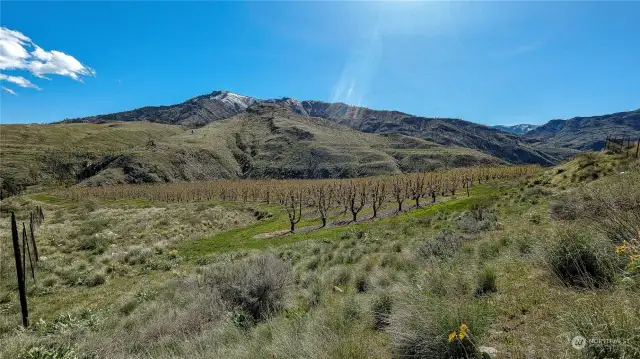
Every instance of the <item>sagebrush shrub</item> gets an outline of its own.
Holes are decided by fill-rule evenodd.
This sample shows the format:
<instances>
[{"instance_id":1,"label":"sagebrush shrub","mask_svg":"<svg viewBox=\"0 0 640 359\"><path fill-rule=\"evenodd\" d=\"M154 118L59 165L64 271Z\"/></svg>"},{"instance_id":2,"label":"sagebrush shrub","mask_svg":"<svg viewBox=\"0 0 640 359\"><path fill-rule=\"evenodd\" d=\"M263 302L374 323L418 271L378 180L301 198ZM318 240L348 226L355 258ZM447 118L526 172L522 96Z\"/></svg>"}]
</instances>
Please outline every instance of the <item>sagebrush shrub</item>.
<instances>
[{"instance_id":1,"label":"sagebrush shrub","mask_svg":"<svg viewBox=\"0 0 640 359\"><path fill-rule=\"evenodd\" d=\"M498 228L498 223L496 214L481 207L479 207L471 211L465 212L460 216L458 218L456 222L457 227L461 230L468 233L476 233L484 231L494 230Z\"/></svg>"},{"instance_id":2,"label":"sagebrush shrub","mask_svg":"<svg viewBox=\"0 0 640 359\"><path fill-rule=\"evenodd\" d=\"M444 230L446 231L441 231L433 238L427 240L418 245L416 253L419 257L424 258L435 257L444 258L453 256L461 247L465 239L462 235L451 232L452 231Z\"/></svg>"},{"instance_id":3,"label":"sagebrush shrub","mask_svg":"<svg viewBox=\"0 0 640 359\"><path fill-rule=\"evenodd\" d=\"M249 314L257 321L266 319L270 315L280 310L284 305L284 301L291 275L291 268L289 264L270 254L262 254L249 257L241 261L230 264L219 265L214 267L205 274L205 281L210 288L219 292L221 298L241 310Z\"/></svg>"}]
</instances>

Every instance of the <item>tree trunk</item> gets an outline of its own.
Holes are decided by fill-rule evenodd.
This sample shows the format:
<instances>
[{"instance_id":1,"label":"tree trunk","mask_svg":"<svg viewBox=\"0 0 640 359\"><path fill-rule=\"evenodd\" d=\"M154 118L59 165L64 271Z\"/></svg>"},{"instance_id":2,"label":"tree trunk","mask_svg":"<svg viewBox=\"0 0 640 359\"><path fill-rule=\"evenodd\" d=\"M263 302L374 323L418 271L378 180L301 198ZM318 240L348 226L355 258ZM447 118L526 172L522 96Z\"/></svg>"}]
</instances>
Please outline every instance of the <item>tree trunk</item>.
<instances>
[{"instance_id":1,"label":"tree trunk","mask_svg":"<svg viewBox=\"0 0 640 359\"><path fill-rule=\"evenodd\" d=\"M431 193L432 201L434 204L436 200L436 193L434 192Z\"/></svg>"},{"instance_id":2,"label":"tree trunk","mask_svg":"<svg viewBox=\"0 0 640 359\"><path fill-rule=\"evenodd\" d=\"M322 227L326 227L326 217L323 217L321 218L322 222Z\"/></svg>"},{"instance_id":3,"label":"tree trunk","mask_svg":"<svg viewBox=\"0 0 640 359\"><path fill-rule=\"evenodd\" d=\"M294 233L295 228L295 224L294 222L290 222L290 232L293 233Z\"/></svg>"},{"instance_id":4,"label":"tree trunk","mask_svg":"<svg viewBox=\"0 0 640 359\"><path fill-rule=\"evenodd\" d=\"M357 212L353 212L352 210L352 221L355 222L356 222L357 218Z\"/></svg>"},{"instance_id":5,"label":"tree trunk","mask_svg":"<svg viewBox=\"0 0 640 359\"><path fill-rule=\"evenodd\" d=\"M398 212L401 212L402 210L402 203L401 201L396 203L398 203Z\"/></svg>"},{"instance_id":6,"label":"tree trunk","mask_svg":"<svg viewBox=\"0 0 640 359\"><path fill-rule=\"evenodd\" d=\"M415 199L416 203L416 208L419 208L420 207L419 198L420 197L416 197Z\"/></svg>"}]
</instances>

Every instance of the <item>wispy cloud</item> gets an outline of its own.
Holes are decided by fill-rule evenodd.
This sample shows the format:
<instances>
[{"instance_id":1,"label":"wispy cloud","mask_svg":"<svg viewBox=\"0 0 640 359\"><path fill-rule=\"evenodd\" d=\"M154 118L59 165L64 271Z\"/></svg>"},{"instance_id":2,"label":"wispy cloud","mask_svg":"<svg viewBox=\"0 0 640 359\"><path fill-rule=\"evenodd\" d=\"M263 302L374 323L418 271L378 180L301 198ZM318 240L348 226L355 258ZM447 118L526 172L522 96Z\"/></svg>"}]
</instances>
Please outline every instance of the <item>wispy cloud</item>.
<instances>
[{"instance_id":1,"label":"wispy cloud","mask_svg":"<svg viewBox=\"0 0 640 359\"><path fill-rule=\"evenodd\" d=\"M16 70L28 71L33 75L39 78L48 78L44 75L56 75L68 77L81 82L83 76L96 76L95 70L83 64L74 57L63 52L55 50L48 51L35 44L30 38L18 31L12 30L5 27L0 27L0 69L5 71ZM30 87L38 89L38 87L23 77L2 75L0 79L12 82L22 87Z\"/></svg>"},{"instance_id":2,"label":"wispy cloud","mask_svg":"<svg viewBox=\"0 0 640 359\"><path fill-rule=\"evenodd\" d=\"M2 86L2 89L6 92L14 96L17 96L16 92L15 92L12 90L6 87Z\"/></svg>"},{"instance_id":3,"label":"wispy cloud","mask_svg":"<svg viewBox=\"0 0 640 359\"><path fill-rule=\"evenodd\" d=\"M6 81L17 85L24 88L33 88L39 90L40 90L40 88L25 78L20 76L10 76L0 73L0 81Z\"/></svg>"},{"instance_id":4,"label":"wispy cloud","mask_svg":"<svg viewBox=\"0 0 640 359\"><path fill-rule=\"evenodd\" d=\"M332 94L332 102L344 102L348 104L360 106L363 102L365 97L372 87L373 80L377 72L382 54L382 40L378 30L378 26L376 26L371 34L361 45L354 48L351 53L344 66L340 77L334 86Z\"/></svg>"}]
</instances>

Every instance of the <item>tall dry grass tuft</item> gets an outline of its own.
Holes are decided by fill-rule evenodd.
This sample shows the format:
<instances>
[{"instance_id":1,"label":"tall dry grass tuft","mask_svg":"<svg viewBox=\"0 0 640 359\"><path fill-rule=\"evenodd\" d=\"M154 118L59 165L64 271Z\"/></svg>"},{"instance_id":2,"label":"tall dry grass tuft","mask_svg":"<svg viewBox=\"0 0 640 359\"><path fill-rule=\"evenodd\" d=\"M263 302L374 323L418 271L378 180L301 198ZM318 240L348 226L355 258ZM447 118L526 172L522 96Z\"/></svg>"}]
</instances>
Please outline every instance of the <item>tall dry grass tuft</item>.
<instances>
[{"instance_id":1,"label":"tall dry grass tuft","mask_svg":"<svg viewBox=\"0 0 640 359\"><path fill-rule=\"evenodd\" d=\"M610 287L614 284L616 274L622 270L624 264L615 252L615 245L603 238L575 227L555 229L555 237L551 243L547 244L544 255L544 262L560 282L567 286L588 289L598 289Z\"/></svg>"},{"instance_id":2,"label":"tall dry grass tuft","mask_svg":"<svg viewBox=\"0 0 640 359\"><path fill-rule=\"evenodd\" d=\"M584 350L585 357L592 358L606 358L617 359L640 358L640 301L637 293L618 292L613 296L603 296L597 295L583 298L575 303L571 310L567 315L569 324L573 329L573 334L583 336L588 342Z\"/></svg>"},{"instance_id":3,"label":"tall dry grass tuft","mask_svg":"<svg viewBox=\"0 0 640 359\"><path fill-rule=\"evenodd\" d=\"M470 359L481 358L478 340L484 335L490 321L490 312L486 304L481 301L474 301L460 296L454 300L429 296L419 293L414 293L409 295L404 295L402 299L395 302L387 330L391 337L391 344L393 357L402 358L447 359L453 358Z\"/></svg>"},{"instance_id":4,"label":"tall dry grass tuft","mask_svg":"<svg viewBox=\"0 0 640 359\"><path fill-rule=\"evenodd\" d=\"M291 265L271 254L262 254L249 257L242 261L230 264L227 263L216 265L205 273L205 282L212 290L216 290L224 301L228 302L239 310L245 311L257 321L263 320L283 308L287 289L291 281Z\"/></svg>"},{"instance_id":5,"label":"tall dry grass tuft","mask_svg":"<svg viewBox=\"0 0 640 359\"><path fill-rule=\"evenodd\" d=\"M611 240L617 243L634 238L640 230L640 172L633 171L609 177L585 187L576 193L553 204L550 209L552 219L569 220L579 219L587 227L593 231L601 233Z\"/></svg>"}]
</instances>

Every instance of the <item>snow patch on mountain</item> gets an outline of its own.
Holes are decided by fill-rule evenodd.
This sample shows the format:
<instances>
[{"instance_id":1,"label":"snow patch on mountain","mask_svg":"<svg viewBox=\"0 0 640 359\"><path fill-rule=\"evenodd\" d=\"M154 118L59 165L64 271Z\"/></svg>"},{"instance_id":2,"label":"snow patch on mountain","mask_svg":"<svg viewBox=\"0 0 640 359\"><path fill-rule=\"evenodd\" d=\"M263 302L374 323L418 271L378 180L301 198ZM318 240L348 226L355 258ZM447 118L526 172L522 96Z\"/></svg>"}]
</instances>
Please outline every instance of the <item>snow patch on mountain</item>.
<instances>
[{"instance_id":1,"label":"snow patch on mountain","mask_svg":"<svg viewBox=\"0 0 640 359\"><path fill-rule=\"evenodd\" d=\"M220 91L213 94L209 99L214 99L235 107L244 109L248 107L257 102L257 100L251 97L241 95L227 91Z\"/></svg>"},{"instance_id":2,"label":"snow patch on mountain","mask_svg":"<svg viewBox=\"0 0 640 359\"><path fill-rule=\"evenodd\" d=\"M508 126L504 125L497 125L492 127L498 129L500 129L499 130L519 135L522 135L531 131L540 126L536 125L524 124L521 124L517 125Z\"/></svg>"}]
</instances>

